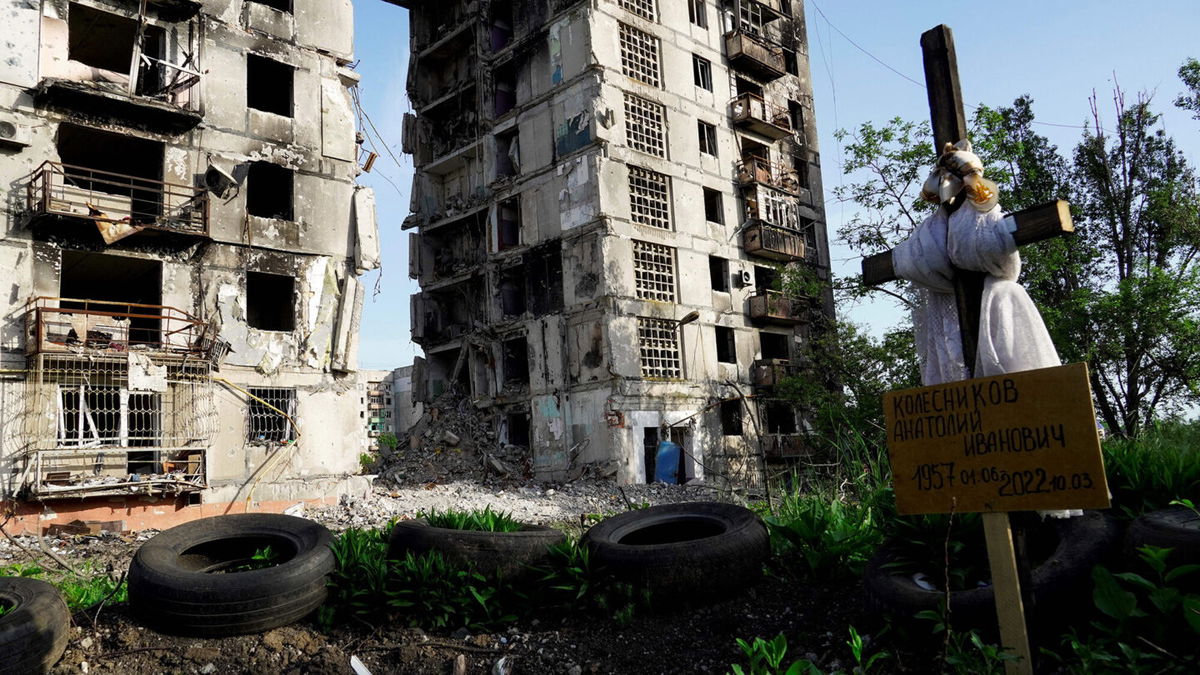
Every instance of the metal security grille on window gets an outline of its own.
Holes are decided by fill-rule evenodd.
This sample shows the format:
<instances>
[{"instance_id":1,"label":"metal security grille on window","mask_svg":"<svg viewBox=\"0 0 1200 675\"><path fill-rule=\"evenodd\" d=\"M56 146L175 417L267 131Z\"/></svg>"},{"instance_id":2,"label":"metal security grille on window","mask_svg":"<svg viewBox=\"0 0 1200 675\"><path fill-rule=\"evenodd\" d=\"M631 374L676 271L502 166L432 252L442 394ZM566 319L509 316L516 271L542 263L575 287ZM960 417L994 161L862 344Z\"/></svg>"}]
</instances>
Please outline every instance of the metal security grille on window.
<instances>
[{"instance_id":1,"label":"metal security grille on window","mask_svg":"<svg viewBox=\"0 0 1200 675\"><path fill-rule=\"evenodd\" d=\"M254 398L250 398L248 412L248 432L247 439L252 442L287 442L295 439L295 430L289 419L272 408L285 412L293 419L295 418L296 397L295 390L274 388L250 388L249 392Z\"/></svg>"},{"instance_id":2,"label":"metal security grille on window","mask_svg":"<svg viewBox=\"0 0 1200 675\"><path fill-rule=\"evenodd\" d=\"M677 335L677 321L638 317L638 335L642 378L680 379L682 375L681 363Z\"/></svg>"},{"instance_id":3,"label":"metal security grille on window","mask_svg":"<svg viewBox=\"0 0 1200 675\"><path fill-rule=\"evenodd\" d=\"M619 34L623 74L655 87L660 86L659 51L659 42L657 38L645 32L622 23L619 27Z\"/></svg>"},{"instance_id":4,"label":"metal security grille on window","mask_svg":"<svg viewBox=\"0 0 1200 675\"><path fill-rule=\"evenodd\" d=\"M664 128L665 111L662 105L631 94L626 94L624 103L627 144L630 148L659 157L665 157Z\"/></svg>"},{"instance_id":5,"label":"metal security grille on window","mask_svg":"<svg viewBox=\"0 0 1200 675\"><path fill-rule=\"evenodd\" d=\"M671 247L640 241L633 241L635 287L637 298L666 302L675 302L675 286L674 251Z\"/></svg>"},{"instance_id":6,"label":"metal security grille on window","mask_svg":"<svg viewBox=\"0 0 1200 675\"><path fill-rule=\"evenodd\" d=\"M634 223L666 230L672 229L669 217L669 203L668 176L634 166L629 166L629 183L631 218Z\"/></svg>"},{"instance_id":7,"label":"metal security grille on window","mask_svg":"<svg viewBox=\"0 0 1200 675\"><path fill-rule=\"evenodd\" d=\"M618 5L627 11L650 21L656 21L656 15L655 0L618 0Z\"/></svg>"},{"instance_id":8,"label":"metal security grille on window","mask_svg":"<svg viewBox=\"0 0 1200 675\"><path fill-rule=\"evenodd\" d=\"M98 447L107 446L130 447L152 447L162 445L162 394L151 392L132 392L123 386L59 385L57 447Z\"/></svg>"}]
</instances>

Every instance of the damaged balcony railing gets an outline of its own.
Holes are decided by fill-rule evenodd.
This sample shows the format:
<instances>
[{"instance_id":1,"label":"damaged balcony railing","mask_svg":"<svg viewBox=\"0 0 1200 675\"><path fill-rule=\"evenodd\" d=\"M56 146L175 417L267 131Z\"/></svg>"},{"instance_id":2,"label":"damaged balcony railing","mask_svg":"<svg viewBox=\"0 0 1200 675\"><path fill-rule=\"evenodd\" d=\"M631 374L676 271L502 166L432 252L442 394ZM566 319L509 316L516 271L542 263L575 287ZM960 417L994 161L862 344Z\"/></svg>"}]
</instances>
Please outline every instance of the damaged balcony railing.
<instances>
[{"instance_id":1,"label":"damaged balcony railing","mask_svg":"<svg viewBox=\"0 0 1200 675\"><path fill-rule=\"evenodd\" d=\"M201 189L179 184L47 161L26 178L27 209L32 219L49 216L69 217L94 220L98 225L123 225L138 231L146 229L208 237L208 193Z\"/></svg>"},{"instance_id":2,"label":"damaged balcony railing","mask_svg":"<svg viewBox=\"0 0 1200 675\"><path fill-rule=\"evenodd\" d=\"M757 321L786 325L798 324L808 319L807 309L809 302L804 298L796 298L779 291L765 289L757 292L750 296L750 319Z\"/></svg>"},{"instance_id":3,"label":"damaged balcony railing","mask_svg":"<svg viewBox=\"0 0 1200 675\"><path fill-rule=\"evenodd\" d=\"M762 184L794 194L799 195L801 189L799 172L757 156L747 156L736 163L736 173L738 183L744 185L755 183Z\"/></svg>"},{"instance_id":4,"label":"damaged balcony railing","mask_svg":"<svg viewBox=\"0 0 1200 675\"><path fill-rule=\"evenodd\" d=\"M159 357L165 356L181 359L196 358L211 364L217 363L228 349L228 344L219 338L214 325L173 307L134 303L66 298L38 297L29 303L25 313L27 354L100 352L121 353L145 351Z\"/></svg>"},{"instance_id":5,"label":"damaged balcony railing","mask_svg":"<svg viewBox=\"0 0 1200 675\"><path fill-rule=\"evenodd\" d=\"M745 92L730 100L729 105L731 118L734 124L769 138L776 140L789 136L793 133L790 111L786 108L768 102L762 97L756 94Z\"/></svg>"},{"instance_id":6,"label":"damaged balcony railing","mask_svg":"<svg viewBox=\"0 0 1200 675\"><path fill-rule=\"evenodd\" d=\"M813 454L814 450L807 434L764 434L761 438L764 456L769 459L777 459L807 456Z\"/></svg>"},{"instance_id":7,"label":"damaged balcony railing","mask_svg":"<svg viewBox=\"0 0 1200 675\"><path fill-rule=\"evenodd\" d=\"M783 49L766 41L765 39L741 30L736 30L725 34L725 42L727 58L732 66L754 76L767 80L777 79L785 74L785 59Z\"/></svg>"},{"instance_id":8,"label":"damaged balcony railing","mask_svg":"<svg viewBox=\"0 0 1200 675\"><path fill-rule=\"evenodd\" d=\"M167 495L198 491L206 488L205 448L197 447L185 448L102 448L38 450L29 458L29 470L34 480L25 481L25 488L32 497L43 500L66 497L142 494L149 495Z\"/></svg>"}]
</instances>

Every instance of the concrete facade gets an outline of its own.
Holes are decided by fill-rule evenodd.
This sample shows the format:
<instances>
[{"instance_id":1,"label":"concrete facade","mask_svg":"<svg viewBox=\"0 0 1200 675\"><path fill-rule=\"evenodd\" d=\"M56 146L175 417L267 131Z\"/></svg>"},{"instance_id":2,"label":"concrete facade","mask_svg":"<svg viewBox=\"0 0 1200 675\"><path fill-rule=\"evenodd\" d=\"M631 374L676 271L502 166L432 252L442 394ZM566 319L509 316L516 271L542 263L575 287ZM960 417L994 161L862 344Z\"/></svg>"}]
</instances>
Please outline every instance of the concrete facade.
<instances>
[{"instance_id":1,"label":"concrete facade","mask_svg":"<svg viewBox=\"0 0 1200 675\"><path fill-rule=\"evenodd\" d=\"M832 297L792 298L778 292L780 271L789 264L828 280L829 263L802 1L769 0L482 0L435 3L390 0L410 9L411 49L408 89L415 113L406 119L404 145L416 164L410 216L410 275L422 285L412 304L412 335L426 355L414 364L414 397L428 403L449 392L468 396L497 429L500 443L527 447L537 478L569 478L590 464L626 483L653 480L658 440L676 440L684 450L679 477L757 481L768 463L804 454L804 413L770 398L779 375L802 373L805 340L832 312Z\"/></svg>"},{"instance_id":2,"label":"concrete facade","mask_svg":"<svg viewBox=\"0 0 1200 675\"><path fill-rule=\"evenodd\" d=\"M1 400L5 414L0 436L0 491L70 519L70 513L110 508L149 523L152 515L221 504L288 503L366 489L357 472L362 440L357 377L357 332L363 294L357 276L378 266L379 251L372 193L354 183L359 171L353 104L353 18L350 0L298 4L285 0L0 0L0 182L6 189L0 208L0 268L7 271L0 328Z\"/></svg>"},{"instance_id":3,"label":"concrete facade","mask_svg":"<svg viewBox=\"0 0 1200 675\"><path fill-rule=\"evenodd\" d=\"M371 452L377 452L379 448L378 437L386 432L402 440L422 413L421 403L414 403L412 396L412 366L406 366L390 370L359 370L362 392L361 404L367 438L366 444Z\"/></svg>"}]
</instances>

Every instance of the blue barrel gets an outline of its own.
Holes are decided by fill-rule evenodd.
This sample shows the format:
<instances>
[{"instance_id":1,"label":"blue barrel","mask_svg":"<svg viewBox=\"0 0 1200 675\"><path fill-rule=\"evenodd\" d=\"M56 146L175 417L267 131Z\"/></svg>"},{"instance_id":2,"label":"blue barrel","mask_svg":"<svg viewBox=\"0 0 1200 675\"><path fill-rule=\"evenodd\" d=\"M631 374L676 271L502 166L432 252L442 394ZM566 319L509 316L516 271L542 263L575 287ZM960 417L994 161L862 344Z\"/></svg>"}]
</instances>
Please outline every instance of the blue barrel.
<instances>
[{"instance_id":1,"label":"blue barrel","mask_svg":"<svg viewBox=\"0 0 1200 675\"><path fill-rule=\"evenodd\" d=\"M681 447L676 443L669 441L659 441L655 462L655 481L671 484L678 484L678 469L680 465Z\"/></svg>"}]
</instances>

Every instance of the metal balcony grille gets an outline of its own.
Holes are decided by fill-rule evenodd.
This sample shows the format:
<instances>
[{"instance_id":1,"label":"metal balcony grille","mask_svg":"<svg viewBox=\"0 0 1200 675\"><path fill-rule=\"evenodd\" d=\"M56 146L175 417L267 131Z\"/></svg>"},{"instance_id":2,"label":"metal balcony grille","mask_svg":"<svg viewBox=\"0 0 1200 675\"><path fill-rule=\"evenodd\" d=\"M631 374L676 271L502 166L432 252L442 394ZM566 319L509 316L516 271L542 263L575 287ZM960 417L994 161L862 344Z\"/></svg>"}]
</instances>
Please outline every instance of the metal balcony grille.
<instances>
[{"instance_id":1,"label":"metal balcony grille","mask_svg":"<svg viewBox=\"0 0 1200 675\"><path fill-rule=\"evenodd\" d=\"M665 302L675 302L675 251L672 247L635 240L633 241L634 273L636 294L638 298Z\"/></svg>"},{"instance_id":2,"label":"metal balcony grille","mask_svg":"<svg viewBox=\"0 0 1200 675\"><path fill-rule=\"evenodd\" d=\"M620 22L619 29L620 52L623 73L629 77L654 87L660 86L659 39L650 34Z\"/></svg>"},{"instance_id":3,"label":"metal balcony grille","mask_svg":"<svg viewBox=\"0 0 1200 675\"><path fill-rule=\"evenodd\" d=\"M655 0L618 0L618 5L623 9L635 15L650 21L656 21L657 17L656 13Z\"/></svg>"},{"instance_id":4,"label":"metal balcony grille","mask_svg":"<svg viewBox=\"0 0 1200 675\"><path fill-rule=\"evenodd\" d=\"M658 157L665 157L665 108L660 104L632 94L626 93L624 102L627 145L631 148Z\"/></svg>"},{"instance_id":5,"label":"metal balcony grille","mask_svg":"<svg viewBox=\"0 0 1200 675\"><path fill-rule=\"evenodd\" d=\"M638 167L629 165L629 183L631 218L634 223L666 230L672 229L669 214L669 179L666 175Z\"/></svg>"},{"instance_id":6,"label":"metal balcony grille","mask_svg":"<svg viewBox=\"0 0 1200 675\"><path fill-rule=\"evenodd\" d=\"M638 317L637 324L641 370L641 377L659 379L681 379L682 369L678 339L676 321L644 317Z\"/></svg>"}]
</instances>

